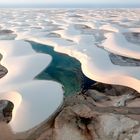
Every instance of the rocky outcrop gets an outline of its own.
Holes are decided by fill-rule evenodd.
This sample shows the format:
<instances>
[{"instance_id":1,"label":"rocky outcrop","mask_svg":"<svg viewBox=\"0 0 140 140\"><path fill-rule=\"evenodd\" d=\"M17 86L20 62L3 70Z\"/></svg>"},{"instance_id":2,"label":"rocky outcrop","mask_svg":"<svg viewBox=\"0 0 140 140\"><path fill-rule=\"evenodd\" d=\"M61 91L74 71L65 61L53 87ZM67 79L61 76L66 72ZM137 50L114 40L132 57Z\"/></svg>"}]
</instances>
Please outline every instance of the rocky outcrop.
<instances>
[{"instance_id":1,"label":"rocky outcrop","mask_svg":"<svg viewBox=\"0 0 140 140\"><path fill-rule=\"evenodd\" d=\"M6 100L0 100L0 122L4 122L9 123L11 121L12 117L12 113L14 106L15 105L11 102Z\"/></svg>"},{"instance_id":2,"label":"rocky outcrop","mask_svg":"<svg viewBox=\"0 0 140 140\"><path fill-rule=\"evenodd\" d=\"M0 78L4 77L8 72L8 71L4 66L0 65Z\"/></svg>"},{"instance_id":3,"label":"rocky outcrop","mask_svg":"<svg viewBox=\"0 0 140 140\"><path fill-rule=\"evenodd\" d=\"M140 136L140 104L136 104L139 100L139 93L132 89L125 87L113 85L109 85L100 83L95 83L97 84L92 85L90 89L89 89L83 93L80 93L76 95L65 98L63 104L51 118L34 128L28 131L23 133L17 134L17 139L24 140L139 140Z\"/></svg>"},{"instance_id":4,"label":"rocky outcrop","mask_svg":"<svg viewBox=\"0 0 140 140\"><path fill-rule=\"evenodd\" d=\"M14 135L10 127L7 123L9 123L11 121L12 117L12 113L14 106L12 102L5 100L0 100L0 140L15 140Z\"/></svg>"},{"instance_id":5,"label":"rocky outcrop","mask_svg":"<svg viewBox=\"0 0 140 140\"><path fill-rule=\"evenodd\" d=\"M123 95L129 94L134 95L137 97L139 97L140 95L137 91L131 88L119 85L115 85L100 83L96 83L92 85L89 89L98 91L102 94L106 95L107 96L111 96L109 97L114 96L118 96L116 97Z\"/></svg>"},{"instance_id":6,"label":"rocky outcrop","mask_svg":"<svg viewBox=\"0 0 140 140\"><path fill-rule=\"evenodd\" d=\"M4 66L0 65L0 78L4 77L8 72L8 71ZM0 53L0 61L2 59L2 55Z\"/></svg>"}]
</instances>

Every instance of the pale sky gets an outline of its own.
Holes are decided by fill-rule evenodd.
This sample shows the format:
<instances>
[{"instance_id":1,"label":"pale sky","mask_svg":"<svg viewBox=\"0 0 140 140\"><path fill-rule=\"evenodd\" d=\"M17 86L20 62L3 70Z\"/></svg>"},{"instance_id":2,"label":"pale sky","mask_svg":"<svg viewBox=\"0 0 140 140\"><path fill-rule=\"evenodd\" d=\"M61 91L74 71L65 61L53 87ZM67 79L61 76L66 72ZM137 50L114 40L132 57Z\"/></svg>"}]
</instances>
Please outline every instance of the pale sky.
<instances>
[{"instance_id":1,"label":"pale sky","mask_svg":"<svg viewBox=\"0 0 140 140\"><path fill-rule=\"evenodd\" d=\"M54 4L56 5L59 4L57 5L64 4L88 4L86 5L91 4L115 4L113 5L117 4L122 5L120 4L125 5L125 4L128 5L138 5L136 4L140 5L140 0L0 0L0 5L5 4L5 5L16 4L47 4L45 5L50 4Z\"/></svg>"}]
</instances>

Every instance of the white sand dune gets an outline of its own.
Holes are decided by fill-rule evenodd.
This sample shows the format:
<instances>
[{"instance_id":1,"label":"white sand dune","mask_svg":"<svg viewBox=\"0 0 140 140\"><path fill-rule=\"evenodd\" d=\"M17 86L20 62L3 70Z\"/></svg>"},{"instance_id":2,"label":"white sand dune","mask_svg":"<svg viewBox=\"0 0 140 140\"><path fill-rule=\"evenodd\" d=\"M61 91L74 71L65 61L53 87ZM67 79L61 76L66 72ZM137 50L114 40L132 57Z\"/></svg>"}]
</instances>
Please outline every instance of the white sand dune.
<instances>
[{"instance_id":1,"label":"white sand dune","mask_svg":"<svg viewBox=\"0 0 140 140\"><path fill-rule=\"evenodd\" d=\"M110 51L108 52L114 52L112 53L118 54L122 56L125 56L131 58L140 59L140 47L137 45L130 43L125 39L124 35L123 35L120 33L109 33L105 35L107 39L102 43L102 44L106 50Z\"/></svg>"},{"instance_id":2,"label":"white sand dune","mask_svg":"<svg viewBox=\"0 0 140 140\"><path fill-rule=\"evenodd\" d=\"M128 32L133 30L134 23L132 23L132 28L123 27L119 25L122 20L123 25L127 22L123 18L118 10L104 10L103 15L99 15L100 11L92 10L86 14L89 14L89 17L81 10L81 15L86 17L85 22L80 20L78 24L78 17L75 18L73 17L68 18L66 12L62 13L62 21L66 22L66 24L60 24L60 22L57 23L57 15L52 14L56 19L55 23L64 28L64 30L57 30L52 32L62 35L61 38L53 37L49 37L43 36L38 34L34 35L30 32L19 33L17 39L27 38L34 41L53 46L56 51L64 53L76 58L80 61L82 65L82 69L85 75L94 80L102 82L111 84L115 84L127 86L136 89L140 93L140 86L139 88L140 80L140 73L139 75L140 67L134 67L128 66L126 67L114 65L110 60L109 56L108 51L114 53L118 55L125 56L131 58L140 59L140 47L137 45L128 42L123 35L123 32ZM91 33L87 34L81 33L80 28L76 29L74 25L79 24L83 25L84 30L84 25L90 27L90 30L96 29L97 31L96 39ZM103 35L107 38L100 42L100 35L98 38L98 30L104 30L109 31ZM97 16L99 20L92 21L93 17L90 15L93 11ZM138 14L136 10L135 13L130 10L129 12L134 14L137 16L131 17L130 21L134 19L135 21ZM116 18L112 17L112 21L108 21L109 19L110 13L115 14ZM66 39L72 40L74 42L71 44L66 42ZM96 44L103 46L104 49L96 47ZM125 17L130 17L127 14L127 10L126 13L124 12ZM104 15L104 21L101 19ZM87 20L90 21L88 26ZM47 28L45 25L44 29ZM50 20L51 22L51 17Z\"/></svg>"},{"instance_id":3,"label":"white sand dune","mask_svg":"<svg viewBox=\"0 0 140 140\"><path fill-rule=\"evenodd\" d=\"M139 9L117 9L93 9L79 9L75 10L57 9L50 10L44 9L30 9L30 13L28 9L21 9L23 10L16 9L12 11L8 8L5 13L1 8L0 13L1 11L0 19L6 16L8 18L1 21L0 25L2 26L2 29L9 29L14 31L17 35L16 40L26 39L53 46L55 51L65 53L71 56L76 58L80 61L82 65L82 69L85 75L94 80L105 83L122 85L130 87L135 89L140 93L140 67L122 66L114 65L111 61L109 57L109 52L115 53L115 54L131 58L140 59L140 47L127 41L123 34L125 32L140 32L139 19ZM17 48L18 41L13 45L16 49L15 50L11 49L6 50L7 54L3 50L9 43L4 42L5 45L1 45L2 46L1 53L8 58L1 62L9 69L12 69L12 71L0 81L0 85L4 88L0 88L3 93L6 86L8 90L13 91L13 89L16 89L22 97L22 101L26 101L27 99L23 100L24 96L22 92L28 93L22 88L26 88L29 84L32 87L36 82L40 85L37 81L33 81L31 80L36 73L45 67L43 60L47 59L46 61L49 63L47 55L39 54L34 55L34 53L27 50L22 50L24 47L19 48L19 44ZM46 36L50 33L55 33L61 36L58 37L52 36ZM32 74L27 72L33 67L34 67ZM20 67L13 66L11 62L14 62L15 65L20 65ZM57 98L62 98L62 95L59 94ZM57 83L53 83L54 85L59 86ZM76 27L79 25L84 25L81 27ZM11 88L11 84L16 88ZM37 63L33 64L34 59ZM46 92L47 90L48 87L46 85ZM103 34L105 38L103 41ZM28 77L24 77L25 74ZM42 81L42 85L45 81ZM32 89L31 87L26 89ZM41 64L38 62L42 62Z\"/></svg>"},{"instance_id":4,"label":"white sand dune","mask_svg":"<svg viewBox=\"0 0 140 140\"><path fill-rule=\"evenodd\" d=\"M60 84L50 81L45 81L33 80L36 75L40 73L43 69L47 67L51 61L51 57L48 55L36 53L34 52L29 43L22 41L0 41L0 48L2 55L3 53L3 58L1 62L8 70L8 74L0 80L0 99L7 99L13 102L14 104L14 110L13 117L11 123L10 123L14 131L24 131L29 129L40 123L52 114L57 108L61 103L63 98L63 92ZM53 104L50 103L53 102Z\"/></svg>"}]
</instances>

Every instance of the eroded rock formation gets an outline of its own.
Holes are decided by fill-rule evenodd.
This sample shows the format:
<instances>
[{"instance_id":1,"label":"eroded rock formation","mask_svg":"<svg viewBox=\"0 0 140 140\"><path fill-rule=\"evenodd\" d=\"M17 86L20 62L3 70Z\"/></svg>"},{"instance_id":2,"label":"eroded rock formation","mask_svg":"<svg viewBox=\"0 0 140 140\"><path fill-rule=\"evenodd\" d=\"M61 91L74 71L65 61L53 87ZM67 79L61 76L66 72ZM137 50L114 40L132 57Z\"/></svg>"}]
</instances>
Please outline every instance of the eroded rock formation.
<instances>
[{"instance_id":1,"label":"eroded rock formation","mask_svg":"<svg viewBox=\"0 0 140 140\"><path fill-rule=\"evenodd\" d=\"M8 72L7 68L6 68L0 64L0 78L4 77ZM0 61L2 59L2 55L0 53Z\"/></svg>"},{"instance_id":2,"label":"eroded rock formation","mask_svg":"<svg viewBox=\"0 0 140 140\"><path fill-rule=\"evenodd\" d=\"M14 135L10 127L7 123L9 123L11 121L12 117L12 113L14 106L12 102L5 100L0 100L0 140L15 140Z\"/></svg>"},{"instance_id":3,"label":"eroded rock formation","mask_svg":"<svg viewBox=\"0 0 140 140\"><path fill-rule=\"evenodd\" d=\"M139 97L140 97L139 93L132 89L126 87L120 86L110 85L99 83L95 83L97 84L92 85L90 89L89 89L83 93L80 93L74 96L66 97L62 106L58 110L50 119L45 121L41 124L34 128L28 131L23 133L17 134L17 139L23 140L140 140L140 103L136 104L140 101Z\"/></svg>"},{"instance_id":4,"label":"eroded rock formation","mask_svg":"<svg viewBox=\"0 0 140 140\"><path fill-rule=\"evenodd\" d=\"M0 122L4 122L9 123L11 121L12 117L12 113L14 106L15 105L11 102L6 100L0 100Z\"/></svg>"}]
</instances>

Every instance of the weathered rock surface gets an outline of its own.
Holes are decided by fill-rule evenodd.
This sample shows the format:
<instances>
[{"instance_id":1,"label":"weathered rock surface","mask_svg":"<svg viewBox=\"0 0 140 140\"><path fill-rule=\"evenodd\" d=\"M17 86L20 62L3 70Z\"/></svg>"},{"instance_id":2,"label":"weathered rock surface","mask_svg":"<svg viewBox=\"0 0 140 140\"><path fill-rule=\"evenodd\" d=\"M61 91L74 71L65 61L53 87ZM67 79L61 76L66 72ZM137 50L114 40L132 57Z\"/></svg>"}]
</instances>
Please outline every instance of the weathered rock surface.
<instances>
[{"instance_id":1,"label":"weathered rock surface","mask_svg":"<svg viewBox=\"0 0 140 140\"><path fill-rule=\"evenodd\" d=\"M8 71L5 67L0 64L0 78L4 77L8 72ZM0 61L2 59L2 55L0 53Z\"/></svg>"},{"instance_id":2,"label":"weathered rock surface","mask_svg":"<svg viewBox=\"0 0 140 140\"><path fill-rule=\"evenodd\" d=\"M9 123L11 121L12 117L12 113L14 106L15 105L11 102L6 100L0 100L0 122L4 122Z\"/></svg>"},{"instance_id":3,"label":"weathered rock surface","mask_svg":"<svg viewBox=\"0 0 140 140\"><path fill-rule=\"evenodd\" d=\"M5 100L0 100L0 140L15 140L15 137L10 127L7 123L9 123L11 121L12 117L12 113L14 106L12 102Z\"/></svg>"},{"instance_id":4,"label":"weathered rock surface","mask_svg":"<svg viewBox=\"0 0 140 140\"><path fill-rule=\"evenodd\" d=\"M0 65L0 78L4 77L8 72L8 71L4 66Z\"/></svg>"},{"instance_id":5,"label":"weathered rock surface","mask_svg":"<svg viewBox=\"0 0 140 140\"><path fill-rule=\"evenodd\" d=\"M139 93L132 89L126 87L96 83L88 90L84 93L82 93L72 96L64 98L64 103L50 119L45 121L41 124L34 128L26 132L22 133L16 135L18 140L76 140L140 140L140 104L135 104L135 100L139 100Z\"/></svg>"}]
</instances>

